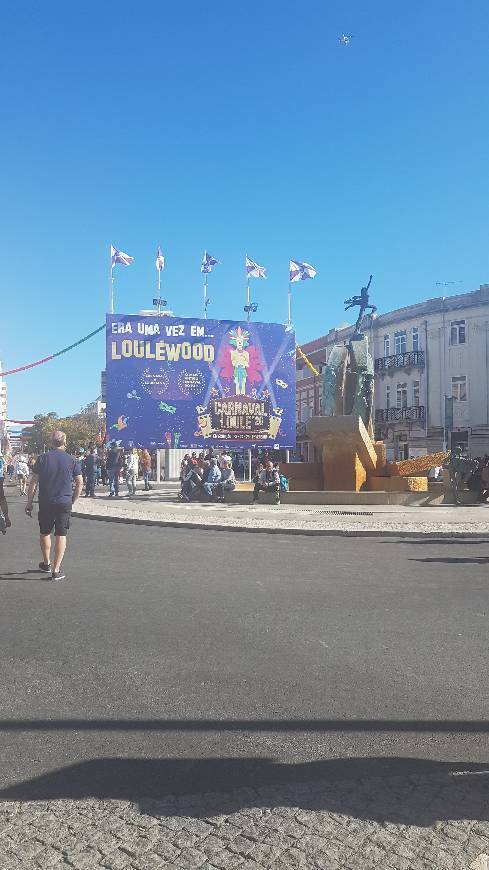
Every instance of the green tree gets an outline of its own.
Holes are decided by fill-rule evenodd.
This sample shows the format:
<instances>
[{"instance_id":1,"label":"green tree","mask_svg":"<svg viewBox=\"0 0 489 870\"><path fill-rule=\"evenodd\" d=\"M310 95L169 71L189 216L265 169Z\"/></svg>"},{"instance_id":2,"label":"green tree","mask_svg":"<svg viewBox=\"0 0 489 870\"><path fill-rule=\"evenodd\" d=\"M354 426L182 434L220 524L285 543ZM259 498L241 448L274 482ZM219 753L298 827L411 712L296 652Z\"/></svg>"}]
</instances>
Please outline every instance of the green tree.
<instances>
[{"instance_id":1,"label":"green tree","mask_svg":"<svg viewBox=\"0 0 489 870\"><path fill-rule=\"evenodd\" d=\"M65 418L61 418L51 413L47 415L35 415L33 426L23 432L26 438L28 452L37 454L42 452L50 446L52 435L55 430L64 431L67 437L67 451L73 453L77 453L81 447L86 447L91 444L96 444L101 431L101 422L97 414L79 414Z\"/></svg>"}]
</instances>

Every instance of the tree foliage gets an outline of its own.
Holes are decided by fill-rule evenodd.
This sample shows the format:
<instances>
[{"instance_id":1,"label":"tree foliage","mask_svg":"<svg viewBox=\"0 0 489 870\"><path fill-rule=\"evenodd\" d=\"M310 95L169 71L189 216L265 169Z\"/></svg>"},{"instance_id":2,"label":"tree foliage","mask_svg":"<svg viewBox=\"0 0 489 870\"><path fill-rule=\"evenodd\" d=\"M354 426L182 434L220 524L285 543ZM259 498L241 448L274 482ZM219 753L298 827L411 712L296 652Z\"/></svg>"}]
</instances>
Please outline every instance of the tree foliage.
<instances>
[{"instance_id":1,"label":"tree foliage","mask_svg":"<svg viewBox=\"0 0 489 870\"><path fill-rule=\"evenodd\" d=\"M35 415L33 426L23 432L28 452L38 454L50 447L52 434L56 429L65 432L67 439L67 452L77 453L81 447L86 447L91 444L97 444L101 429L101 422L97 414L79 414L65 418L59 418L53 411L46 415Z\"/></svg>"}]
</instances>

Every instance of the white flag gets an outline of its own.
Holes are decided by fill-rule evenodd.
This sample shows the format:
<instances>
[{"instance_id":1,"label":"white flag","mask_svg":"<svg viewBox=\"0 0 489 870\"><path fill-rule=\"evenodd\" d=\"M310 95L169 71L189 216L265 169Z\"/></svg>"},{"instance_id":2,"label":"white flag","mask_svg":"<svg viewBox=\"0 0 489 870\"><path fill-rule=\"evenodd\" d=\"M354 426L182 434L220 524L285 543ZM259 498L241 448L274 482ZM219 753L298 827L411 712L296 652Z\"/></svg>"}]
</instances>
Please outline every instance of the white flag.
<instances>
[{"instance_id":1,"label":"white flag","mask_svg":"<svg viewBox=\"0 0 489 870\"><path fill-rule=\"evenodd\" d=\"M259 265L254 261L246 255L246 271L247 277L264 278L266 279L266 268Z\"/></svg>"},{"instance_id":2,"label":"white flag","mask_svg":"<svg viewBox=\"0 0 489 870\"><path fill-rule=\"evenodd\" d=\"M292 283L308 279L311 279L315 277L317 273L316 269L309 264L290 260L289 263L289 282Z\"/></svg>"},{"instance_id":3,"label":"white flag","mask_svg":"<svg viewBox=\"0 0 489 870\"><path fill-rule=\"evenodd\" d=\"M126 266L130 265L134 262L134 258L127 254L117 249L111 244L111 263L112 267L118 263L122 264Z\"/></svg>"},{"instance_id":4,"label":"white flag","mask_svg":"<svg viewBox=\"0 0 489 870\"><path fill-rule=\"evenodd\" d=\"M157 252L156 263L155 261L156 268L159 272L163 271L165 267L165 258L160 248L161 247L158 247Z\"/></svg>"}]
</instances>

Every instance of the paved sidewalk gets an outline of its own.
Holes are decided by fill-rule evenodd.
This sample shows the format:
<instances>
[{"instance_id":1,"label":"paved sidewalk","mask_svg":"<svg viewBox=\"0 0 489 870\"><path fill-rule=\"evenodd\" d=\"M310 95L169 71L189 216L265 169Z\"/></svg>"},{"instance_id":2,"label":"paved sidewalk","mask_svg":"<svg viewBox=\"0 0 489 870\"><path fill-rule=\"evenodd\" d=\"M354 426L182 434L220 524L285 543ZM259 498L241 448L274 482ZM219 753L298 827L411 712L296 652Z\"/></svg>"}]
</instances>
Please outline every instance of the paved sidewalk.
<instances>
[{"instance_id":1,"label":"paved sidewalk","mask_svg":"<svg viewBox=\"0 0 489 870\"><path fill-rule=\"evenodd\" d=\"M98 494L95 499L81 498L76 505L75 514L95 516L102 519L176 525L309 534L334 533L348 534L441 535L468 535L489 536L489 505L418 507L411 506L347 505L318 505L314 506L290 505L189 503L183 504L176 500L175 487L140 495L130 499L126 495L111 500L104 494Z\"/></svg>"},{"instance_id":2,"label":"paved sidewalk","mask_svg":"<svg viewBox=\"0 0 489 870\"><path fill-rule=\"evenodd\" d=\"M243 788L227 794L213 793L135 802L97 799L0 802L0 869L5 870L68 870L155 870L161 868L216 870L313 870L468 870L470 864L489 848L488 772L484 773L425 776L368 777L359 781L326 781L256 788Z\"/></svg>"}]
</instances>

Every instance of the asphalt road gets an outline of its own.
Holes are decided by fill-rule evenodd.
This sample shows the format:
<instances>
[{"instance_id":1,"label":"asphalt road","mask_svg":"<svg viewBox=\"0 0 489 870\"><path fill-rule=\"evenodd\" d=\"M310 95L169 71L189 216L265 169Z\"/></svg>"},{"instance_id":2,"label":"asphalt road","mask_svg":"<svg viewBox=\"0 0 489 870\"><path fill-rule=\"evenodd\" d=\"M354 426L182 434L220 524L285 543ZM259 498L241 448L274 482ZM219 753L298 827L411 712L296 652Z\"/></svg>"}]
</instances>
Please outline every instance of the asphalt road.
<instances>
[{"instance_id":1,"label":"asphalt road","mask_svg":"<svg viewBox=\"0 0 489 870\"><path fill-rule=\"evenodd\" d=\"M487 637L489 539L448 541L310 537L152 528L74 519L65 565L70 581L50 583L38 571L37 522L24 517L23 506L9 489L13 527L0 542L1 567L0 654L3 668L0 684L0 799L96 796L118 798L230 789L247 785L402 772L481 769L487 761L488 710Z\"/></svg>"}]
</instances>

